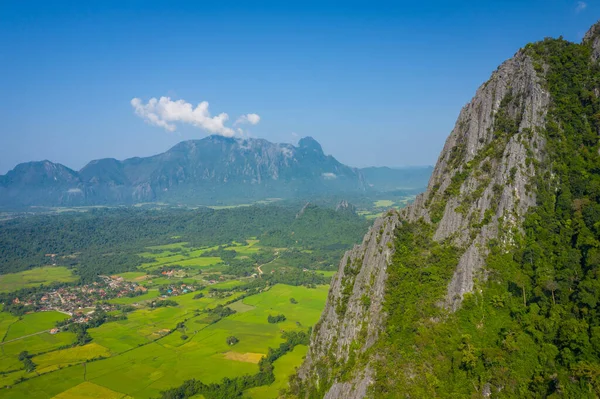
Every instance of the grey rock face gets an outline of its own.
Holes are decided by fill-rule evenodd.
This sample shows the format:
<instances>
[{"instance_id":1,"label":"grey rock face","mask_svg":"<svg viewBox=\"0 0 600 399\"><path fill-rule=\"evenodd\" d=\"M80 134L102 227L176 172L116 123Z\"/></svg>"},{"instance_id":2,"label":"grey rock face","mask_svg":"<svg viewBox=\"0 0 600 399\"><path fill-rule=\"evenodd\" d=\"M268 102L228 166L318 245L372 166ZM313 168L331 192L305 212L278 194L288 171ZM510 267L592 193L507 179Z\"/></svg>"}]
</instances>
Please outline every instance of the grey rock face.
<instances>
[{"instance_id":1,"label":"grey rock face","mask_svg":"<svg viewBox=\"0 0 600 399\"><path fill-rule=\"evenodd\" d=\"M592 52L591 56L594 61L597 61L600 57L600 21L591 27L585 35L582 42L585 44L589 44L592 48Z\"/></svg>"},{"instance_id":2,"label":"grey rock face","mask_svg":"<svg viewBox=\"0 0 600 399\"><path fill-rule=\"evenodd\" d=\"M310 387L331 386L325 397L329 399L364 398L374 375L367 361L354 368L350 381L332 381L324 370L332 364L343 362L352 357L351 344L364 336L364 342L358 351L362 353L374 344L385 324L385 314L381 313L387 276L387 268L393 252L393 234L395 226L403 221L412 222L420 220L436 224L435 240L449 242L464 250L448 287L446 297L441 305L452 311L458 309L465 294L473 291L475 276L485 277L484 266L490 240L497 239L501 246L509 247L528 209L536 204L535 194L529 188L535 173L533 163L543 161L545 142L539 130L544 127L551 97L543 85L544 66L535 68L531 58L522 49L511 59L502 64L478 90L472 101L463 108L436 164L426 192L418 196L413 204L396 214L377 220L360 246L347 253L342 260L339 271L332 283L326 307L312 337L308 355L298 374L300 380ZM346 313L341 316L336 310L337 303L349 292L347 283L353 284ZM367 310L361 302L364 295L369 295L371 302ZM377 234L383 227L383 235L379 239ZM355 279L346 277L357 272Z\"/></svg>"},{"instance_id":3,"label":"grey rock face","mask_svg":"<svg viewBox=\"0 0 600 399\"><path fill-rule=\"evenodd\" d=\"M356 207L352 204L350 203L346 200L341 200L337 205L335 209L338 212L344 212L355 213L356 211Z\"/></svg>"},{"instance_id":4,"label":"grey rock face","mask_svg":"<svg viewBox=\"0 0 600 399\"><path fill-rule=\"evenodd\" d=\"M340 263L339 269L333 280L325 308L311 338L310 348L305 361L298 373L300 380L308 385L315 384L333 385L326 398L363 398L371 381L371 373L369 369L353 377L350 381L340 382L331 380L331 376L321 371L346 363L350 356L356 356L367 350L376 342L385 318L383 311L383 304L387 267L393 254L394 231L399 222L397 213L391 211L386 217L378 218L365 237L362 243L346 253ZM355 350L352 343L359 344L359 348ZM368 304L364 298L369 298Z\"/></svg>"},{"instance_id":5,"label":"grey rock face","mask_svg":"<svg viewBox=\"0 0 600 399\"><path fill-rule=\"evenodd\" d=\"M512 241L512 227L520 226L528 209L536 203L535 194L528 187L535 172L533 162L542 160L544 141L538 131L544 126L551 95L543 88L543 82L534 68L531 58L520 50L514 57L501 65L492 75L489 81L480 87L472 101L462 110L440 156L425 194L427 205L423 200L406 210L407 219L414 221L421 217L431 221L432 209L438 203L445 207L433 238L439 241L448 240L465 249L449 287L445 305L453 311L459 307L464 294L473 290L473 279L483 268L489 240L499 238L505 245ZM461 181L460 174L466 175L454 192L448 192L454 182ZM508 133L505 124L513 124Z\"/></svg>"},{"instance_id":6,"label":"grey rock face","mask_svg":"<svg viewBox=\"0 0 600 399\"><path fill-rule=\"evenodd\" d=\"M353 378L351 382L335 383L333 384L324 397L324 399L335 399L339 398L356 399L364 398L367 394L368 388L372 382L372 376L373 372L369 367L360 376Z\"/></svg>"}]
</instances>

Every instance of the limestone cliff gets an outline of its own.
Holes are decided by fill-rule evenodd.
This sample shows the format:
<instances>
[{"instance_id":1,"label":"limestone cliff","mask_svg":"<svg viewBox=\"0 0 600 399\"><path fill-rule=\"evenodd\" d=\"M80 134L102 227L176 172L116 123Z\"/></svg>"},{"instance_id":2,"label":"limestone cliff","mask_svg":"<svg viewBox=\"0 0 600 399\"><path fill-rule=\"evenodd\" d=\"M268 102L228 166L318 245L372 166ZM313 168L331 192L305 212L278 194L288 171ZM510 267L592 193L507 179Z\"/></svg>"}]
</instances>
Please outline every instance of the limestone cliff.
<instances>
[{"instance_id":1,"label":"limestone cliff","mask_svg":"<svg viewBox=\"0 0 600 399\"><path fill-rule=\"evenodd\" d=\"M393 252L394 231L398 223L398 214L390 211L387 216L377 219L365 237L361 245L356 246L345 254L340 263L339 269L332 282L325 308L311 338L310 350L305 362L299 371L299 379L305 381L315 381L317 386L326 387L333 385L327 394L323 389L320 393L328 398L363 398L371 378L371 371L368 367L352 382L336 383L333 379L334 371L349 371L356 362L356 358L367 351L378 338L385 315L382 311L387 268ZM358 351L354 346L358 341L363 343Z\"/></svg>"},{"instance_id":2,"label":"limestone cliff","mask_svg":"<svg viewBox=\"0 0 600 399\"><path fill-rule=\"evenodd\" d=\"M308 355L292 385L293 393L302 397L337 399L353 399L368 396L368 388L374 379L373 360L385 355L372 350L386 323L384 308L388 267L394 251L394 227L404 223L423 222L433 227L433 239L459 249L460 255L452 277L447 283L447 294L438 304L450 314L459 309L466 293L474 292L475 281L486 281L486 261L492 241L506 251L513 246L515 238L521 233L524 219L529 210L536 206L535 182L538 165L543 164L547 156L545 129L553 100L546 82L549 66L527 46L501 65L477 91L474 97L462 110L443 148L425 193L419 195L412 204L398 213L392 212L376 221L361 245L344 256L332 285L326 307L312 337ZM589 45L591 58L595 63L600 53L600 25L594 25L583 41Z\"/></svg>"},{"instance_id":3,"label":"limestone cliff","mask_svg":"<svg viewBox=\"0 0 600 399\"><path fill-rule=\"evenodd\" d=\"M521 50L511 59L502 64L486 83L480 87L472 101L461 111L455 127L448 138L436 165L426 192L418 197L414 204L402 212L406 219L412 221L422 218L437 225L435 240L451 240L457 245L465 249L452 280L449 285L445 305L456 310L465 292L472 292L474 277L483 267L488 240L499 237L505 242L511 242L511 229L520 225L527 210L535 204L535 193L528 188L535 173L534 162L539 162L543 155L544 141L538 132L544 125L550 99L548 92L544 89L541 74L536 71L531 57Z\"/></svg>"}]
</instances>

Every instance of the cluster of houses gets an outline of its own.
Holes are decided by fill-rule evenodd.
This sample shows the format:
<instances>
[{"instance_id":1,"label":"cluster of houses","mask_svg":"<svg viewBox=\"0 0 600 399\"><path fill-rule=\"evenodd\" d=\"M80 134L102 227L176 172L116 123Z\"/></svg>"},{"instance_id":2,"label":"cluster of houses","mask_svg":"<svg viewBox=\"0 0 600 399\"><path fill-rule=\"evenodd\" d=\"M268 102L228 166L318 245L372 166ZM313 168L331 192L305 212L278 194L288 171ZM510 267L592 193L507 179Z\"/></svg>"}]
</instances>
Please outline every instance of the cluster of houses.
<instances>
[{"instance_id":1,"label":"cluster of houses","mask_svg":"<svg viewBox=\"0 0 600 399\"><path fill-rule=\"evenodd\" d=\"M161 272L162 275L166 277L172 277L179 271L177 270L165 270Z\"/></svg>"},{"instance_id":2,"label":"cluster of houses","mask_svg":"<svg viewBox=\"0 0 600 399\"><path fill-rule=\"evenodd\" d=\"M162 297L176 296L189 293L197 290L197 287L187 284L182 283L180 284L172 284L160 287L159 290Z\"/></svg>"},{"instance_id":3,"label":"cluster of houses","mask_svg":"<svg viewBox=\"0 0 600 399\"><path fill-rule=\"evenodd\" d=\"M74 316L83 309L95 307L97 302L114 298L140 295L147 291L146 287L141 286L136 283L125 281L122 277L116 276L100 276L100 281L78 286L67 286L41 293L33 293L24 298L15 298L12 303L21 304L33 307L37 311L57 311Z\"/></svg>"}]
</instances>

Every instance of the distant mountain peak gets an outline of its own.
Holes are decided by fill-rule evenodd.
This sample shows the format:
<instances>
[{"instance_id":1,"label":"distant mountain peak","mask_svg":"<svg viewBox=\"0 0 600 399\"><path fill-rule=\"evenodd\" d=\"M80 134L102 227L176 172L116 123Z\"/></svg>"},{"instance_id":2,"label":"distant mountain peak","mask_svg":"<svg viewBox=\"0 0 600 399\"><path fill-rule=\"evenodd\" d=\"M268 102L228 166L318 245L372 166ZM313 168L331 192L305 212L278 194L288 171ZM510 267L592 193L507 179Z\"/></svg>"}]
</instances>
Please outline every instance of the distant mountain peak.
<instances>
[{"instance_id":1,"label":"distant mountain peak","mask_svg":"<svg viewBox=\"0 0 600 399\"><path fill-rule=\"evenodd\" d=\"M318 153L322 154L323 152L321 145L313 138L309 136L308 136L299 140L298 144L298 148L309 150L313 150Z\"/></svg>"},{"instance_id":2,"label":"distant mountain peak","mask_svg":"<svg viewBox=\"0 0 600 399\"><path fill-rule=\"evenodd\" d=\"M142 158L138 157L120 161L108 158L92 161L77 173L59 164L44 161L18 165L5 176L1 176L0 205L103 205L127 204L157 201L197 204L249 201L268 198L308 197L330 193L364 192L367 187L361 172L339 162L331 156L324 155L320 143L309 137L302 139L298 147L285 143L274 143L258 138L238 138L213 135L199 139L180 142L162 154ZM82 194L74 198L72 194L73 189Z\"/></svg>"}]
</instances>

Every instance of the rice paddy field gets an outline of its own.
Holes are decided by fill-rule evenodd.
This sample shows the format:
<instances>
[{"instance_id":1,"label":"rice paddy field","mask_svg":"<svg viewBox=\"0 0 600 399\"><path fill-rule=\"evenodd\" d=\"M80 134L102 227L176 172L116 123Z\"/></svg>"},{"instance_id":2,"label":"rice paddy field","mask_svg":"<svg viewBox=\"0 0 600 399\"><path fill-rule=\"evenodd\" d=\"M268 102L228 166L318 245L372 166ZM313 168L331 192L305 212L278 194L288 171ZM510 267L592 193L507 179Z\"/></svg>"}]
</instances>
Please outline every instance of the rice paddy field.
<instances>
[{"instance_id":1,"label":"rice paddy field","mask_svg":"<svg viewBox=\"0 0 600 399\"><path fill-rule=\"evenodd\" d=\"M207 383L258 372L258 362L270 347L275 347L282 343L281 330L304 330L317 322L326 299L328 287L323 285L313 289L278 284L261 293L235 301L235 295L225 298L209 298L193 299L194 292L174 298L179 306L151 309L143 308L130 313L127 320L112 322L88 330L93 339L91 343L81 346L56 350L65 341L74 337L62 332L54 336L44 333L29 338L55 339L46 346L54 350L34 356L31 360L38 366L35 373L26 373L22 370L2 375L1 384L10 385L20 378L29 378L9 388L0 389L0 398L128 398L155 398L161 391L178 385L187 379L195 378ZM247 393L246 398L275 398L282 387L286 386L288 377L302 361L307 347L299 347L274 362L276 381L270 386L251 389ZM31 322L31 327L17 329L14 336L45 328L59 315L26 314L27 319L14 321L12 326ZM30 348L30 341L20 341L19 348L3 344L5 353L0 358L3 372L19 367L18 354L22 348ZM207 324L206 314L198 311L234 300L229 306L237 312L213 324ZM268 324L267 317L272 314L285 314L286 321L276 324ZM235 346L229 346L225 339L232 334L240 340ZM185 323L184 329L174 329L179 322ZM0 320L1 326L12 320ZM289 298L295 298L298 303L292 304Z\"/></svg>"},{"instance_id":2,"label":"rice paddy field","mask_svg":"<svg viewBox=\"0 0 600 399\"><path fill-rule=\"evenodd\" d=\"M374 202L374 206L377 208L389 208L393 206L394 205L394 201L388 200L378 200Z\"/></svg>"},{"instance_id":3,"label":"rice paddy field","mask_svg":"<svg viewBox=\"0 0 600 399\"><path fill-rule=\"evenodd\" d=\"M396 197L392 200L393 199L380 199L373 201L371 205L357 211L357 214L363 216L368 220L372 220L385 214L388 209L401 209L405 207L413 201L415 197L414 195L404 197Z\"/></svg>"},{"instance_id":4,"label":"rice paddy field","mask_svg":"<svg viewBox=\"0 0 600 399\"><path fill-rule=\"evenodd\" d=\"M301 364L308 350L308 347L303 345L299 345L294 348L294 350L274 362L274 367L275 381L272 385L258 387L247 390L244 398L253 399L258 399L277 398L280 390L286 388L287 386L289 376L293 374L298 366Z\"/></svg>"},{"instance_id":5,"label":"rice paddy field","mask_svg":"<svg viewBox=\"0 0 600 399\"><path fill-rule=\"evenodd\" d=\"M165 266L180 266L201 271L222 264L222 259L218 257L211 257L203 256L203 253L217 249L219 247L212 247L198 248L188 247L188 243L183 242L158 246L148 247L146 252L138 254L145 258L154 258L154 261L142 264L141 270L150 270ZM250 240L246 243L236 243L229 249L235 249L240 256L248 255L257 252L260 248L257 240ZM133 272L137 274L126 273L130 279L134 276L139 277L138 272Z\"/></svg>"},{"instance_id":6,"label":"rice paddy field","mask_svg":"<svg viewBox=\"0 0 600 399\"><path fill-rule=\"evenodd\" d=\"M224 267L220 257L202 255L219 247L193 248L184 242L146 248L138 255L149 260L136 271L122 273L117 276L148 288L142 296L109 299L108 303L133 306L134 310L127 314L127 320L110 321L88 331L92 341L82 346L72 346L76 334L68 332L49 333L56 323L70 316L57 312L38 312L18 317L0 311L0 398L54 398L59 399L82 398L155 398L163 391L175 387L192 378L208 383L258 372L258 363L270 348L278 347L283 341L282 331L306 330L317 322L326 300L329 286L324 285L311 288L278 284L270 287L257 294L240 299L245 292L234 290L252 279L219 278ZM258 399L276 398L281 388L285 388L289 377L302 362L307 350L306 346L299 346L274 362L276 380L273 384L248 390L243 397ZM196 299L198 291L172 297L178 306L156 307L149 306L161 296L158 287L169 284L205 283L207 274L218 280L202 289L204 297ZM45 271L34 269L37 278L6 275L1 277L32 284L45 274L50 281L54 272L62 282L66 277L65 268L53 267ZM234 249L240 258L248 257L261 250L260 241L250 238L247 242L229 244L228 249ZM227 305L236 313L218 320L204 312L219 305ZM18 357L23 350L28 350L37 370L27 373ZM277 258L264 272L284 270L288 267ZM155 270L165 270L175 266L179 270L176 275L157 277ZM267 323L268 316L284 313L286 321L275 324ZM226 338L233 335L240 341L233 346L227 345ZM225 294L213 295L216 289ZM328 277L335 272L324 272Z\"/></svg>"},{"instance_id":7,"label":"rice paddy field","mask_svg":"<svg viewBox=\"0 0 600 399\"><path fill-rule=\"evenodd\" d=\"M32 269L17 273L11 273L0 275L0 292L5 292L17 290L23 288L33 287L54 282L69 282L76 281L77 279L68 268L60 266L46 266Z\"/></svg>"},{"instance_id":8,"label":"rice paddy field","mask_svg":"<svg viewBox=\"0 0 600 399\"><path fill-rule=\"evenodd\" d=\"M53 329L57 321L61 321L69 318L69 315L54 311L49 312L42 312L27 314L15 319L8 327L5 333L3 341L4 342L46 330Z\"/></svg>"}]
</instances>

